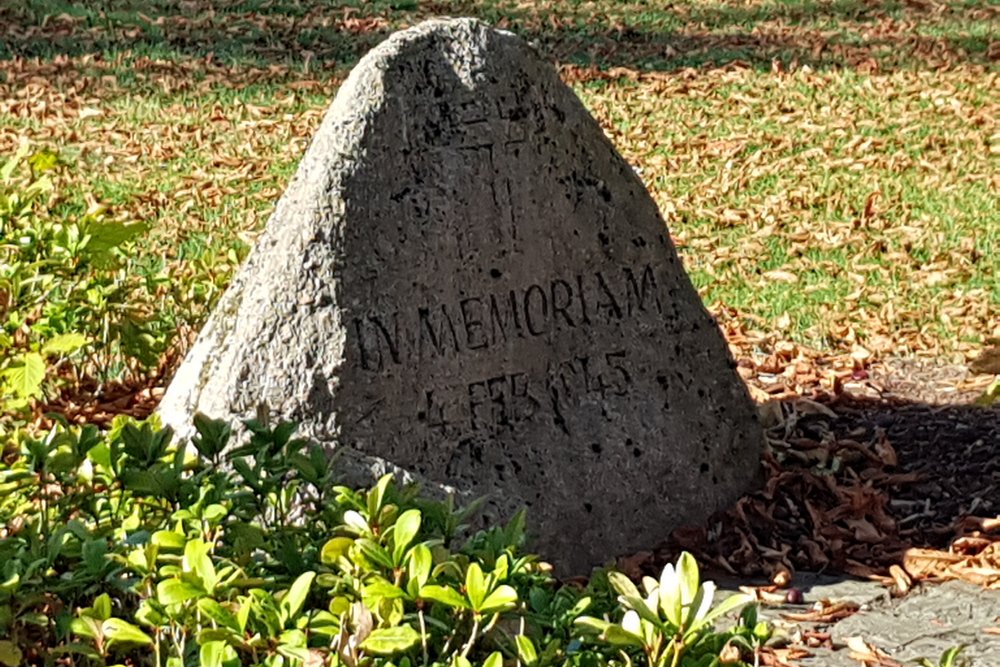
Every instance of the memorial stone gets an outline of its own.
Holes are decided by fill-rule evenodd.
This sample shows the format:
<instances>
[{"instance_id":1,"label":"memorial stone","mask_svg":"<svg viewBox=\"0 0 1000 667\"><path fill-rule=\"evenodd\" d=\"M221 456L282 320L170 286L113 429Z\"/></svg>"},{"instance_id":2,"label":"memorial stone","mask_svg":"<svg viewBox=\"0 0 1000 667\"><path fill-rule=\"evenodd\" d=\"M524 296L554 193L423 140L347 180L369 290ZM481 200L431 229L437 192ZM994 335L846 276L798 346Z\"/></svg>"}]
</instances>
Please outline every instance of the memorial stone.
<instances>
[{"instance_id":1,"label":"memorial stone","mask_svg":"<svg viewBox=\"0 0 1000 667\"><path fill-rule=\"evenodd\" d=\"M536 549L562 572L579 573L620 553L652 547L678 525L695 522L733 502L757 481L763 438L755 410L733 366L725 341L688 280L652 198L573 93L522 39L470 19L431 21L392 36L366 56L347 78L265 230L210 318L168 390L160 410L164 421L183 429L196 411L237 421L268 405L273 418L299 421L301 434L327 447L410 472L427 483L487 497L492 510L503 517L526 505Z\"/></svg>"}]
</instances>

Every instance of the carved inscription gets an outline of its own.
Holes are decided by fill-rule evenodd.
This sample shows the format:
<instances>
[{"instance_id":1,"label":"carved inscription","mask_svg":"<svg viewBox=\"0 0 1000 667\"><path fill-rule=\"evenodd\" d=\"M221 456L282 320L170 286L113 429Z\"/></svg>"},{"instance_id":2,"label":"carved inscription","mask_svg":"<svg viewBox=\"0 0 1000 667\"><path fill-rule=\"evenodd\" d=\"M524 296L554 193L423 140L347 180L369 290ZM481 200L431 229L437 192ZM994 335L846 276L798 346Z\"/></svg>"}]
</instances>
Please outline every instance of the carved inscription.
<instances>
[{"instance_id":1,"label":"carved inscription","mask_svg":"<svg viewBox=\"0 0 1000 667\"><path fill-rule=\"evenodd\" d=\"M469 420L470 430L475 431L503 428L528 419L536 412L539 402L529 392L529 376L525 373L519 373L505 374L467 384Z\"/></svg>"},{"instance_id":2,"label":"carved inscription","mask_svg":"<svg viewBox=\"0 0 1000 667\"><path fill-rule=\"evenodd\" d=\"M597 271L566 277L554 277L547 281L507 290L479 294L453 302L419 305L414 308L387 313L370 313L353 318L354 339L362 369L377 372L394 366L498 348L515 339L527 339L552 335L558 332L602 324L619 323L641 312L663 313L663 304L653 265L646 264L635 268L626 267L614 272Z\"/></svg>"},{"instance_id":3,"label":"carved inscription","mask_svg":"<svg viewBox=\"0 0 1000 667\"><path fill-rule=\"evenodd\" d=\"M617 350L608 353L577 356L548 364L543 375L534 376L527 372L504 373L466 383L424 390L421 405L417 408L416 419L435 431L444 439L461 439L480 434L494 435L534 418L551 419L565 434L570 431L562 414L573 406L590 398L605 400L612 396L625 397L631 391L635 371L631 368L626 351Z\"/></svg>"}]
</instances>

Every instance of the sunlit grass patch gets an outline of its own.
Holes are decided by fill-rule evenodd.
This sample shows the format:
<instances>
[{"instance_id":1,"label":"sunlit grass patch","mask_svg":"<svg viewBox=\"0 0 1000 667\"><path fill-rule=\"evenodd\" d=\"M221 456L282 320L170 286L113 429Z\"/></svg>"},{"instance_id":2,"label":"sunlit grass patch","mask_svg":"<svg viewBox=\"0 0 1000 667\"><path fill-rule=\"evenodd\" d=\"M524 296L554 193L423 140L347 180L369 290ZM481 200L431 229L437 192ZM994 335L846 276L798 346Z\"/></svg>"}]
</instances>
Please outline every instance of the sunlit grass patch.
<instances>
[{"instance_id":1,"label":"sunlit grass patch","mask_svg":"<svg viewBox=\"0 0 1000 667\"><path fill-rule=\"evenodd\" d=\"M835 345L828 332L846 327L892 340L901 352L909 343L892 332L930 328L952 343L987 333L995 326L1000 289L994 277L1000 265L991 247L999 247L995 168L997 160L983 151L994 123L984 114L996 107L982 97L982 87L959 74L915 77L902 72L875 76L846 71L776 75L744 69L706 73L694 79L650 77L603 88L582 85L578 90L642 174L661 205L694 280L709 302L719 301L787 330L800 341L820 346Z\"/></svg>"},{"instance_id":2,"label":"sunlit grass patch","mask_svg":"<svg viewBox=\"0 0 1000 667\"><path fill-rule=\"evenodd\" d=\"M31 0L0 15L14 30L0 53L0 150L10 151L22 137L73 155L80 167L71 177L70 194L97 198L153 225L146 248L179 281L205 282L215 295L270 214L345 72L369 48L392 30L439 13L476 15L521 34L564 66L562 72L650 188L702 295L801 341L837 350L836 332L849 328L896 351L926 348L926 332L933 332L945 352L1000 329L998 180L1000 153L996 70L989 65L999 24L995 6L975 1L859 3L847 0L657 3L600 1L525 3L508 0L441 2L232 2L70 4L60 0ZM197 323L206 312L187 313Z\"/></svg>"}]
</instances>

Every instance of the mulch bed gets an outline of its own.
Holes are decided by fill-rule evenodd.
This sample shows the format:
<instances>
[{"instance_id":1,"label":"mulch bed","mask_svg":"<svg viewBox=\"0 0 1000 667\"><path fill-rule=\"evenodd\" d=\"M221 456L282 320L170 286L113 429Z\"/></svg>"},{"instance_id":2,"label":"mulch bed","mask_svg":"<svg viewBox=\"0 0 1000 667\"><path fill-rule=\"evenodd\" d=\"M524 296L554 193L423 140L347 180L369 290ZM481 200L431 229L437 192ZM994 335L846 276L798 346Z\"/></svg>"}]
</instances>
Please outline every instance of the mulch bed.
<instances>
[{"instance_id":1,"label":"mulch bed","mask_svg":"<svg viewBox=\"0 0 1000 667\"><path fill-rule=\"evenodd\" d=\"M710 568L731 576L788 579L795 570L838 573L879 579L904 594L915 581L961 579L1000 590L1000 408L972 404L991 378L972 376L966 367L929 360L892 360L877 363L861 353L830 357L786 343L769 344L764 354L733 330L728 332L741 373L760 407L770 446L764 461L767 474L764 487L702 525L679 528L659 550L622 559L618 564L630 574L652 574L686 548Z\"/></svg>"}]
</instances>

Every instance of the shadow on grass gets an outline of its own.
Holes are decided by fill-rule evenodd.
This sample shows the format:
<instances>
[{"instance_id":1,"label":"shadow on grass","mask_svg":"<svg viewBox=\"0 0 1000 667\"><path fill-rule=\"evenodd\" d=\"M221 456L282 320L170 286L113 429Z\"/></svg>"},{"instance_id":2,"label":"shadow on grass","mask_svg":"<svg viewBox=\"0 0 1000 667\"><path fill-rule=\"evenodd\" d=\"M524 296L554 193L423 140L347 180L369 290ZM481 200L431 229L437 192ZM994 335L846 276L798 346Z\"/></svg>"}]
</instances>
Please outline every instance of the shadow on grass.
<instances>
[{"instance_id":1,"label":"shadow on grass","mask_svg":"<svg viewBox=\"0 0 1000 667\"><path fill-rule=\"evenodd\" d=\"M30 0L21 6L0 7L0 64L14 57L51 59L100 55L109 61L121 54L144 54L163 59L203 59L233 67L277 68L275 79L344 70L395 29L435 15L470 15L506 27L537 43L545 54L559 62L604 68L623 67L648 71L670 71L685 67L737 64L762 69L808 65L814 68L929 69L964 63L988 65L1000 56L995 37L1000 9L968 0L859 1L851 0L740 3L710 2L664 3L652 6L632 1L578 4L565 2L520 3L493 1L325 3L318 0L240 0L220 3L198 0L184 2L115 0L92 6L57 0Z\"/></svg>"}]
</instances>

